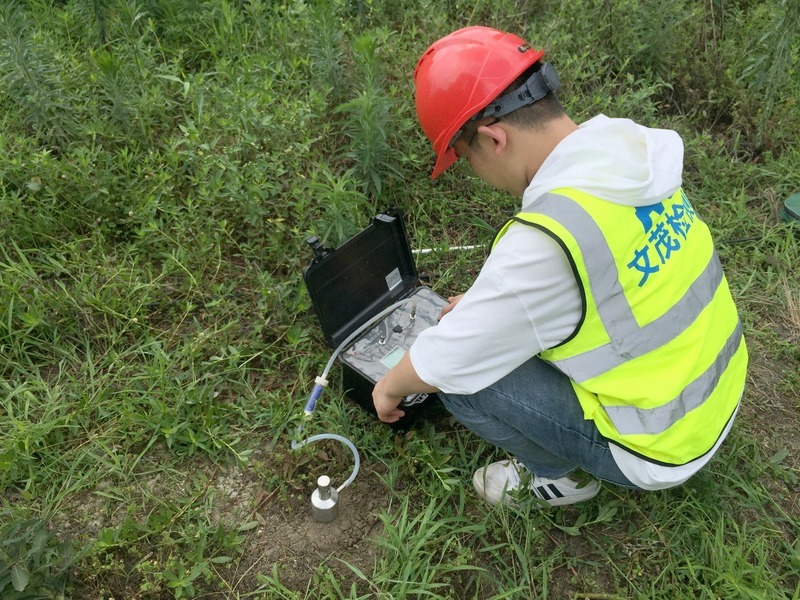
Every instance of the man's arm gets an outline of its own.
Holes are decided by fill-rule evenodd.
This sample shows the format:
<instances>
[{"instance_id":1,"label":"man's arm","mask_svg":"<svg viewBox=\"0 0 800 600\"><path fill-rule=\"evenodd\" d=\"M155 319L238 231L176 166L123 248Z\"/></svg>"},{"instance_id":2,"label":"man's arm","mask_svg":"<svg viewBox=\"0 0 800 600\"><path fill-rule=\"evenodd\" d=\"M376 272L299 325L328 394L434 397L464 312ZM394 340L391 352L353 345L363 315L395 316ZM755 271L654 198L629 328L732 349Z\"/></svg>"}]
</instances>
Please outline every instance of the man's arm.
<instances>
[{"instance_id":1,"label":"man's arm","mask_svg":"<svg viewBox=\"0 0 800 600\"><path fill-rule=\"evenodd\" d=\"M425 383L416 372L407 352L396 366L390 370L384 378L377 382L373 390L373 402L380 420L389 423L395 422L406 413L397 407L405 396L415 393L436 393L438 389Z\"/></svg>"}]
</instances>

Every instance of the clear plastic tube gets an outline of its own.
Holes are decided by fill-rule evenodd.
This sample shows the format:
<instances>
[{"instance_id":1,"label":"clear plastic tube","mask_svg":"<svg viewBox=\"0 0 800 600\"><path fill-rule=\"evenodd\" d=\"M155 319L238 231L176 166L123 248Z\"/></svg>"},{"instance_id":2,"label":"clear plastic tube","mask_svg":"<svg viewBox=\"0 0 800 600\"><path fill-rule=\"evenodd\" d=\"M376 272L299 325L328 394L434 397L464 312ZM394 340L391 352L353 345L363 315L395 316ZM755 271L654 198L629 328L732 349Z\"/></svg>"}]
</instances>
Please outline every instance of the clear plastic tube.
<instances>
[{"instance_id":1,"label":"clear plastic tube","mask_svg":"<svg viewBox=\"0 0 800 600\"><path fill-rule=\"evenodd\" d=\"M323 379L327 379L327 376L335 360L341 351L354 339L370 326L374 324L375 321L384 317L392 312L410 300L409 298L398 301L377 314L360 326L343 341L331 356L321 376Z\"/></svg>"},{"instance_id":2,"label":"clear plastic tube","mask_svg":"<svg viewBox=\"0 0 800 600\"><path fill-rule=\"evenodd\" d=\"M316 403L327 384L327 376L335 360L344 348L348 346L352 341L366 329L371 326L378 320L386 316L410 300L406 298L391 305L378 313L361 325L346 338L333 352L325 367L321 376L316 379L316 385L314 386L304 409L306 416L310 416L315 409Z\"/></svg>"},{"instance_id":3,"label":"clear plastic tube","mask_svg":"<svg viewBox=\"0 0 800 600\"><path fill-rule=\"evenodd\" d=\"M324 433L311 436L301 442L293 441L291 445L293 450L300 448L310 443L325 439L330 439L338 441L346 445L352 452L354 459L354 467L350 476L336 491L340 492L354 480L357 475L360 468L360 456L355 446L351 441L344 437L336 434L328 433ZM298 427L298 432L301 430Z\"/></svg>"},{"instance_id":4,"label":"clear plastic tube","mask_svg":"<svg viewBox=\"0 0 800 600\"><path fill-rule=\"evenodd\" d=\"M386 316L410 300L404 299L393 304L378 313L361 325L344 340L335 350L331 356L321 376L317 377L315 385L305 406L305 414L307 418L312 415L318 400L327 384L327 376L335 360L341 351L366 329L371 326L378 320ZM300 442L292 440L291 447L293 451L310 443L324 439L330 439L338 441L346 445L353 452L354 462L354 468L350 477L337 489L338 493L351 483L356 477L360 467L360 459L359 454L354 444L346 438L337 434L324 433L322 434L314 435ZM302 432L302 424L297 426L297 436Z\"/></svg>"}]
</instances>

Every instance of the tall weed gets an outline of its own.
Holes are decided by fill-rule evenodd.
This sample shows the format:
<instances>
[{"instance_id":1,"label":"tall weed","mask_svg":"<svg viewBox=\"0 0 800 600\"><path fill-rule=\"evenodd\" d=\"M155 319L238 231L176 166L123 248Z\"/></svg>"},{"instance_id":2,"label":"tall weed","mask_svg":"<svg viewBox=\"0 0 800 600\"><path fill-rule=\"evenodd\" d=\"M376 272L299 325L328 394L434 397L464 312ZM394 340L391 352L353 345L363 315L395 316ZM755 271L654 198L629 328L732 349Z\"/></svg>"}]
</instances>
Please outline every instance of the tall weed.
<instances>
[{"instance_id":1,"label":"tall weed","mask_svg":"<svg viewBox=\"0 0 800 600\"><path fill-rule=\"evenodd\" d=\"M333 0L327 0L316 3L312 9L310 22L312 42L309 46L308 50L316 80L322 84L330 96L330 102L332 106L338 105L344 97L349 86L344 58L345 49L343 25L339 15L342 8L339 1Z\"/></svg>"},{"instance_id":2,"label":"tall weed","mask_svg":"<svg viewBox=\"0 0 800 600\"><path fill-rule=\"evenodd\" d=\"M344 114L344 131L349 141L344 156L352 161L355 174L361 182L361 188L364 194L373 199L379 198L392 177L402 177L388 140L393 102L386 94L380 58L380 50L388 41L388 35L377 32L368 32L357 36L353 43L355 61L360 75L355 98L338 106L334 112Z\"/></svg>"},{"instance_id":3,"label":"tall weed","mask_svg":"<svg viewBox=\"0 0 800 600\"><path fill-rule=\"evenodd\" d=\"M32 17L17 0L9 0L0 7L0 81L5 89L7 99L18 113L22 126L27 127L41 144L56 152L63 151L75 132L75 124L71 117L70 101L63 91L57 54L47 41L36 34Z\"/></svg>"},{"instance_id":4,"label":"tall weed","mask_svg":"<svg viewBox=\"0 0 800 600\"><path fill-rule=\"evenodd\" d=\"M774 120L777 113L784 117L790 114L786 109L795 105L800 86L800 3L782 0L776 8L765 15L763 26L751 46L755 51L746 52L745 63L738 80L745 82L754 97L758 99L757 105L751 107L756 113L756 137L758 145L774 146L774 141L768 144L768 139L775 133Z\"/></svg>"}]
</instances>

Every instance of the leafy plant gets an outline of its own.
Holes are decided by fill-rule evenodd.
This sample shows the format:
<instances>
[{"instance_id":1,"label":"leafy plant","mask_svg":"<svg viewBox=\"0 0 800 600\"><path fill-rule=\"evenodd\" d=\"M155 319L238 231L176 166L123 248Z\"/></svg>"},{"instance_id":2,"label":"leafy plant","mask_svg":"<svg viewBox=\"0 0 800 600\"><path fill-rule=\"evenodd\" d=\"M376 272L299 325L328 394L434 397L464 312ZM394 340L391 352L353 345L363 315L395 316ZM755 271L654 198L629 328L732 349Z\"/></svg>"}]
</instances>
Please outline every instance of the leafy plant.
<instances>
[{"instance_id":1,"label":"leafy plant","mask_svg":"<svg viewBox=\"0 0 800 600\"><path fill-rule=\"evenodd\" d=\"M62 93L59 77L58 62L47 47L33 36L31 18L17 0L8 0L0 9L0 79L9 97L19 111L26 124L34 131L41 142L61 151L73 133L70 119L68 102Z\"/></svg>"},{"instance_id":2,"label":"leafy plant","mask_svg":"<svg viewBox=\"0 0 800 600\"><path fill-rule=\"evenodd\" d=\"M69 541L60 541L52 531L48 530L43 519L35 518L20 520L9 520L11 513L5 508L0 515L0 537L3 541L0 551L0 593L4 599L13 600L31 599L35 598L62 599L70 568L80 557L83 551L76 551L73 543Z\"/></svg>"},{"instance_id":3,"label":"leafy plant","mask_svg":"<svg viewBox=\"0 0 800 600\"><path fill-rule=\"evenodd\" d=\"M357 179L353 177L353 171L349 170L339 176L334 175L326 166L320 172L314 174L306 185L313 204L320 215L311 228L324 242L335 247L342 243L360 230L365 224L365 216L373 209L366 196L358 189Z\"/></svg>"},{"instance_id":4,"label":"leafy plant","mask_svg":"<svg viewBox=\"0 0 800 600\"><path fill-rule=\"evenodd\" d=\"M759 144L763 143L768 135L768 130L777 106L783 102L787 96L793 96L792 91L798 89L797 83L800 79L800 69L797 58L799 51L796 34L800 25L800 7L798 3L787 0L782 0L765 20L763 29L759 32L754 44L760 51L749 53L739 79L746 82L756 97L760 98L757 122L757 136Z\"/></svg>"},{"instance_id":5,"label":"leafy plant","mask_svg":"<svg viewBox=\"0 0 800 600\"><path fill-rule=\"evenodd\" d=\"M386 43L385 36L368 32L357 37L353 44L353 51L363 86L358 90L355 98L340 105L333 111L345 115L344 131L350 141L344 156L352 160L354 172L361 182L361 187L364 194L373 199L379 198L391 177L402 177L388 142L388 133L391 122L392 100L385 94L379 56L379 42Z\"/></svg>"},{"instance_id":6,"label":"leafy plant","mask_svg":"<svg viewBox=\"0 0 800 600\"><path fill-rule=\"evenodd\" d=\"M314 4L310 19L311 33L314 41L308 49L316 79L328 89L333 105L338 104L345 93L348 85L348 81L344 58L344 34L340 17L341 3L336 0L324 0Z\"/></svg>"}]
</instances>

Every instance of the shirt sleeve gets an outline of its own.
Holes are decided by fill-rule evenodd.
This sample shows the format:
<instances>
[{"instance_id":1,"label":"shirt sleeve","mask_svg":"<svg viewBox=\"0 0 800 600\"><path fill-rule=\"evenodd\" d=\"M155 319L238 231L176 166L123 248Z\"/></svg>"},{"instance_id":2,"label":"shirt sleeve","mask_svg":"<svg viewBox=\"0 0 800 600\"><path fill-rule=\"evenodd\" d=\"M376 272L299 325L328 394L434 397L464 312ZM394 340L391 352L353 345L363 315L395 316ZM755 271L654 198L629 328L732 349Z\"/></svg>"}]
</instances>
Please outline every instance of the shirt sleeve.
<instances>
[{"instance_id":1,"label":"shirt sleeve","mask_svg":"<svg viewBox=\"0 0 800 600\"><path fill-rule=\"evenodd\" d=\"M495 247L475 281L455 308L442 319L438 325L422 332L410 350L411 363L422 380L446 393L472 394L492 384L541 351L556 345L571 335L579 323L582 312L582 301L575 276L562 247L547 234L526 225L513 224Z\"/></svg>"}]
</instances>

